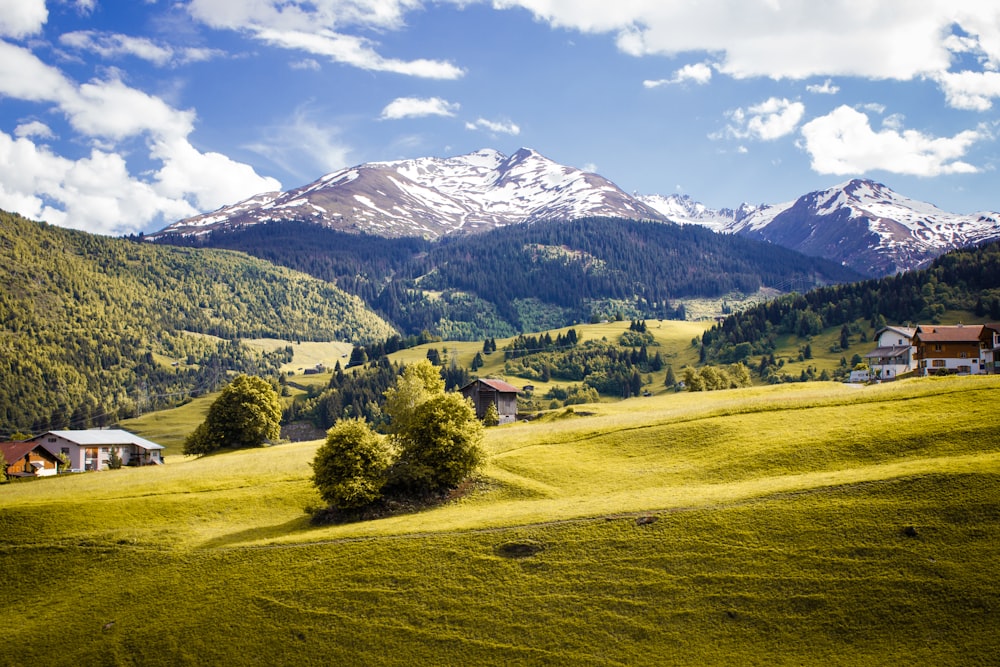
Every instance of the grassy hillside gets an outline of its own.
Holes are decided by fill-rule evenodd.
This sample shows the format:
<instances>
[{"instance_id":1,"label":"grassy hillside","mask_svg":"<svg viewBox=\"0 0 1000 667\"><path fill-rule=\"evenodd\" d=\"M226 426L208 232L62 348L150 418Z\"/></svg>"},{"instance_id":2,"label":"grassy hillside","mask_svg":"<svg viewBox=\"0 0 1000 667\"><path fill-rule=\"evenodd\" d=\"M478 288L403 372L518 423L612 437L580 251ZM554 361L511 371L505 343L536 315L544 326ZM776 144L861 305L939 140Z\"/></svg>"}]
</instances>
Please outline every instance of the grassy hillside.
<instances>
[{"instance_id":1,"label":"grassy hillside","mask_svg":"<svg viewBox=\"0 0 1000 667\"><path fill-rule=\"evenodd\" d=\"M328 283L235 252L161 247L63 229L0 212L0 329L0 375L4 378L0 397L0 436L70 426L77 428L114 422L117 418L179 401L186 393L215 388L229 369L265 373L283 363L284 349L268 357L237 343L240 338L267 336L301 340L370 341L387 337L393 330L359 301Z\"/></svg>"},{"instance_id":2,"label":"grassy hillside","mask_svg":"<svg viewBox=\"0 0 1000 667\"><path fill-rule=\"evenodd\" d=\"M864 388L812 383L697 394L673 394L583 406L535 422L488 429L489 464L479 482L462 499L432 510L365 523L311 527L302 508L320 503L307 478L315 441L184 461L170 456L166 466L79 475L0 487L0 617L15 637L45 637L58 627L55 641L16 641L0 660L12 664L816 664L972 664L992 661L1000 650L994 615L999 606L1000 542L992 538L1000 516L1000 439L993 413L1000 396L1000 377L914 380Z\"/></svg>"}]
</instances>

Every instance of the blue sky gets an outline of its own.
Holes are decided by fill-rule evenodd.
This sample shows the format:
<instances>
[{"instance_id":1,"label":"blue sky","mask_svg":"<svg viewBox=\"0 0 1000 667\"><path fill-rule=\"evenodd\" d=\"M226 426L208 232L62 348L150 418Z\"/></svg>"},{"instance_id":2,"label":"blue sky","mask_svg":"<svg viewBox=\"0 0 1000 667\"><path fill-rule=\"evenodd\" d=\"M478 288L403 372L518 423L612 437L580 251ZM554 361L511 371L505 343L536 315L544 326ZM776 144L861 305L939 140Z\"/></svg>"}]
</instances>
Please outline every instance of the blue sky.
<instances>
[{"instance_id":1,"label":"blue sky","mask_svg":"<svg viewBox=\"0 0 1000 667\"><path fill-rule=\"evenodd\" d=\"M573 0L131 0L0 0L0 208L56 224L110 235L152 230L260 192L303 185L331 171L369 161L465 154L488 146L509 154L525 145L560 163L598 172L629 192L688 195L712 207L736 207L742 202L777 203L860 176L880 181L901 193L958 213L1000 209L997 167L1000 160L1000 3L992 0Z\"/></svg>"}]
</instances>

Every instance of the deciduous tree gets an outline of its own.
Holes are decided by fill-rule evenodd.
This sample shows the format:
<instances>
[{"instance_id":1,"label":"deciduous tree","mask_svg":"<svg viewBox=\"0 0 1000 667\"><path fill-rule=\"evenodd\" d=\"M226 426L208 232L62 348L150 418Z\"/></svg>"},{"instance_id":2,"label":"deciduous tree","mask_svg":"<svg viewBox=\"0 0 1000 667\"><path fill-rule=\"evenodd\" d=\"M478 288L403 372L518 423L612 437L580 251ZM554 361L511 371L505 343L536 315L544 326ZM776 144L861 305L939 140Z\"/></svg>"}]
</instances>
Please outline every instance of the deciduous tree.
<instances>
[{"instance_id":1,"label":"deciduous tree","mask_svg":"<svg viewBox=\"0 0 1000 667\"><path fill-rule=\"evenodd\" d=\"M184 442L184 454L206 454L224 447L233 448L259 447L269 440L276 440L280 434L281 405L277 393L270 383L258 377L240 374L228 385L210 407L206 419Z\"/></svg>"}]
</instances>

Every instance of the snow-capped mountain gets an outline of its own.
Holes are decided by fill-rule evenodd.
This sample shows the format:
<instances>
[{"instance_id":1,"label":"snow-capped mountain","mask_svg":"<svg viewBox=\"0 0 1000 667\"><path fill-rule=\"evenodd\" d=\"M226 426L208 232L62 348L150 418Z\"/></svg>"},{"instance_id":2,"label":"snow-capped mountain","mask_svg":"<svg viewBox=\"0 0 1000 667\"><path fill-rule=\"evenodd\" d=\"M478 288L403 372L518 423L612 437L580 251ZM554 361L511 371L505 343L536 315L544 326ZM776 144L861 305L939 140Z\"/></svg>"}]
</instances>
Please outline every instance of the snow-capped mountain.
<instances>
[{"instance_id":1,"label":"snow-capped mountain","mask_svg":"<svg viewBox=\"0 0 1000 667\"><path fill-rule=\"evenodd\" d=\"M344 231L359 231L388 237L421 236L434 239L454 232L474 232L511 224L547 219L571 219L590 216L603 216L664 221L664 215L632 197L601 176L556 163L524 147L509 157L489 148L453 158L433 158L367 163L328 174L308 185L286 192L264 193L219 210L176 222L152 237L170 234L194 235L270 221L295 220L313 222Z\"/></svg>"},{"instance_id":2,"label":"snow-capped mountain","mask_svg":"<svg viewBox=\"0 0 1000 667\"><path fill-rule=\"evenodd\" d=\"M900 195L884 185L869 180L855 179L826 190L809 193L792 202L761 208L723 230L764 240L812 255L838 261L866 275L881 276L920 267L936 257L954 249L1000 238L1000 213L987 212L965 215L946 212L933 205Z\"/></svg>"},{"instance_id":3,"label":"snow-capped mountain","mask_svg":"<svg viewBox=\"0 0 1000 667\"><path fill-rule=\"evenodd\" d=\"M636 199L655 209L673 222L681 224L695 224L707 227L717 232L725 232L748 216L754 213L765 206L756 206L746 203L735 209L724 208L720 209L712 209L701 203L694 201L689 195L635 195Z\"/></svg>"}]
</instances>

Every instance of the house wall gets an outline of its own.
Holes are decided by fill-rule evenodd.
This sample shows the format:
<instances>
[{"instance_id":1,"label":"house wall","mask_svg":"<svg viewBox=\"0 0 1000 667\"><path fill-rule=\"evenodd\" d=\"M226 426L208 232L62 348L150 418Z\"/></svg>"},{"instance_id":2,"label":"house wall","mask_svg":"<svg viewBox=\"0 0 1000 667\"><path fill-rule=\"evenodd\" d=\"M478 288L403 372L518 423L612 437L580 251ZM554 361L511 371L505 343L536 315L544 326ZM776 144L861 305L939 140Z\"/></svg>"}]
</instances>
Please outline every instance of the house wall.
<instances>
[{"instance_id":1,"label":"house wall","mask_svg":"<svg viewBox=\"0 0 1000 667\"><path fill-rule=\"evenodd\" d=\"M43 437L39 442L43 447L51 453L57 456L65 449L69 459L69 468L71 471L78 472L85 470L85 453L82 448L60 437L49 434Z\"/></svg>"},{"instance_id":2,"label":"house wall","mask_svg":"<svg viewBox=\"0 0 1000 667\"><path fill-rule=\"evenodd\" d=\"M887 330L883 331L877 342L877 347L890 347L894 346L907 345L911 344L911 340L898 331Z\"/></svg>"},{"instance_id":3,"label":"house wall","mask_svg":"<svg viewBox=\"0 0 1000 667\"><path fill-rule=\"evenodd\" d=\"M985 373L985 360L981 358L979 342L929 342L919 345L917 357L922 374L949 373L954 372L976 374Z\"/></svg>"}]
</instances>

